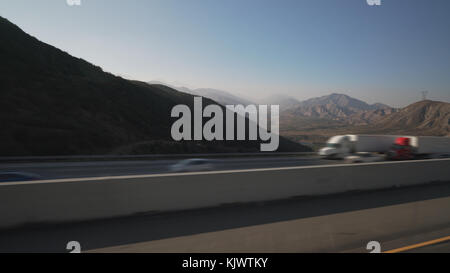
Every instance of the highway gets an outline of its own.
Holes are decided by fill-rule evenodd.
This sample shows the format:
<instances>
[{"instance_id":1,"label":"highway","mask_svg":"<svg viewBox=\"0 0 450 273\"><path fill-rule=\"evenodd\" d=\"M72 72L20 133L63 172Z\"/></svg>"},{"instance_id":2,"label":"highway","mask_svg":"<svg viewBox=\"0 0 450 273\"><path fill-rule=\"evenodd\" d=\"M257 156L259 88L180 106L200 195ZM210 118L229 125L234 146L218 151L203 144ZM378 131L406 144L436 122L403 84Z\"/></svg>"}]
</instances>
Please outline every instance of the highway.
<instances>
[{"instance_id":1,"label":"highway","mask_svg":"<svg viewBox=\"0 0 450 273\"><path fill-rule=\"evenodd\" d=\"M443 243L439 243L427 246L405 251L405 253L450 253L450 241L447 241Z\"/></svg>"},{"instance_id":2,"label":"highway","mask_svg":"<svg viewBox=\"0 0 450 273\"><path fill-rule=\"evenodd\" d=\"M211 208L167 213L140 215L114 219L77 223L30 227L0 232L0 252L68 252L65 245L70 241L77 241L81 244L82 252L188 252L260 252L358 252L367 253L366 246L369 241L378 241L383 252L418 244L450 235L450 183L441 183L404 188L340 194L320 197L297 198L260 203L240 204ZM450 252L450 243L445 242L407 250L402 252Z\"/></svg>"},{"instance_id":3,"label":"highway","mask_svg":"<svg viewBox=\"0 0 450 273\"><path fill-rule=\"evenodd\" d=\"M134 175L139 175L163 173L169 172L169 167L181 160L131 160L127 161L104 161L72 162L54 162L32 163L0 163L0 173L5 172L25 172L39 175L44 179L78 178L91 177ZM294 157L283 156L279 157L256 157L236 158L214 159L216 161L215 166L215 170L225 170L284 167L319 165L341 163L343 162L324 160L316 156L300 157Z\"/></svg>"}]
</instances>

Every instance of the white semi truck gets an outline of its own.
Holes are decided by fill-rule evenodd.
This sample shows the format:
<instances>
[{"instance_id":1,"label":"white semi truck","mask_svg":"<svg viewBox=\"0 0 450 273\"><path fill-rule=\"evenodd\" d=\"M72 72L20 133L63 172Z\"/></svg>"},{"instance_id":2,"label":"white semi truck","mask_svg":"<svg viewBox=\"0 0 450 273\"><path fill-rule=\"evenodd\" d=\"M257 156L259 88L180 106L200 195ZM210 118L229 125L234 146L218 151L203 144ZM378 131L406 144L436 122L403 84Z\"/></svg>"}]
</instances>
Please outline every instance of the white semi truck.
<instances>
[{"instance_id":1,"label":"white semi truck","mask_svg":"<svg viewBox=\"0 0 450 273\"><path fill-rule=\"evenodd\" d=\"M338 135L340 136L335 136L329 139L327 143L327 146L319 151L319 155L326 158L343 159L347 156L353 154L365 152L378 153L387 153L395 142L395 140L400 136L376 135Z\"/></svg>"},{"instance_id":2,"label":"white semi truck","mask_svg":"<svg viewBox=\"0 0 450 273\"><path fill-rule=\"evenodd\" d=\"M323 148L319 151L319 155L326 158L337 159L343 159L348 156L352 154L363 153L386 153L390 150L396 139L401 136L368 135L343 135L341 136L335 136L329 139L327 143L327 147Z\"/></svg>"},{"instance_id":3,"label":"white semi truck","mask_svg":"<svg viewBox=\"0 0 450 273\"><path fill-rule=\"evenodd\" d=\"M409 136L387 135L340 135L332 137L328 140L327 145L319 151L319 155L326 158L335 159L343 159L350 155L362 153L380 153L388 155L388 159L396 159L400 160L420 158L429 158L450 155L450 137L423 137Z\"/></svg>"}]
</instances>

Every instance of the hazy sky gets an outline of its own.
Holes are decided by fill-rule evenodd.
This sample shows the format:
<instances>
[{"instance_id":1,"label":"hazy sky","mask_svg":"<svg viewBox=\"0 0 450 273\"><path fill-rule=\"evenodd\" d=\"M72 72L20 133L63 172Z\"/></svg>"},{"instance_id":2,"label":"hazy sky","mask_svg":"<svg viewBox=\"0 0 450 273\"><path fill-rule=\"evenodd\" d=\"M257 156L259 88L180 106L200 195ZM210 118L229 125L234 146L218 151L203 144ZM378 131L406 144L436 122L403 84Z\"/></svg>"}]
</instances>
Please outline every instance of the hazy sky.
<instances>
[{"instance_id":1,"label":"hazy sky","mask_svg":"<svg viewBox=\"0 0 450 273\"><path fill-rule=\"evenodd\" d=\"M154 0L81 0L81 6L69 6L65 0L0 0L0 14L37 38L102 67L107 71L129 78L146 81L157 80L193 88L205 87L223 89L235 94L253 98L263 97L272 94L285 94L304 99L336 92L345 93L371 103L381 102L396 106L403 106L420 99L420 91L429 90L431 99L450 101L450 0L382 0L382 6L368 6L365 0Z\"/></svg>"}]
</instances>

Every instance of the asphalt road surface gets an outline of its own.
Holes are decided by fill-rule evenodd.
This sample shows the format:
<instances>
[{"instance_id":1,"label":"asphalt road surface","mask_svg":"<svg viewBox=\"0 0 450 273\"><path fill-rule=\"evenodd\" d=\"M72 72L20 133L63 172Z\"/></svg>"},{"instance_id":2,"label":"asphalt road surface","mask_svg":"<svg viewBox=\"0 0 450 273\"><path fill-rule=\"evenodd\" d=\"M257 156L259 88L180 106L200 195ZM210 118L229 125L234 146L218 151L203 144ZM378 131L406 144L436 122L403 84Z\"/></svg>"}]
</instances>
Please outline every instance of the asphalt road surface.
<instances>
[{"instance_id":1,"label":"asphalt road surface","mask_svg":"<svg viewBox=\"0 0 450 273\"><path fill-rule=\"evenodd\" d=\"M408 251L405 251L405 253L450 253L450 241L446 241L446 242L434 244L429 246L421 247L416 248Z\"/></svg>"},{"instance_id":2,"label":"asphalt road surface","mask_svg":"<svg viewBox=\"0 0 450 273\"><path fill-rule=\"evenodd\" d=\"M0 252L68 252L65 247L69 241L77 241L81 244L82 252L161 252L165 253L178 252L239 252L287 252L291 253L308 252L369 252L366 248L368 241L378 241L383 252L445 237L450 235L450 183L439 183L429 185L406 188L342 194L323 197L282 200L262 203L245 204L169 213L143 215L121 218L78 223L31 227L0 231ZM449 241L408 250L402 252L450 252Z\"/></svg>"},{"instance_id":3,"label":"asphalt road surface","mask_svg":"<svg viewBox=\"0 0 450 273\"><path fill-rule=\"evenodd\" d=\"M34 163L6 163L0 164L0 172L25 172L39 175L44 179L78 178L87 177L116 176L129 175L139 175L163 173L169 172L169 167L181 160L144 160L138 161L104 161L82 162L56 162ZM215 170L224 170L285 167L302 166L330 164L342 163L343 162L325 160L318 157L257 157L253 158L239 158L215 159Z\"/></svg>"}]
</instances>

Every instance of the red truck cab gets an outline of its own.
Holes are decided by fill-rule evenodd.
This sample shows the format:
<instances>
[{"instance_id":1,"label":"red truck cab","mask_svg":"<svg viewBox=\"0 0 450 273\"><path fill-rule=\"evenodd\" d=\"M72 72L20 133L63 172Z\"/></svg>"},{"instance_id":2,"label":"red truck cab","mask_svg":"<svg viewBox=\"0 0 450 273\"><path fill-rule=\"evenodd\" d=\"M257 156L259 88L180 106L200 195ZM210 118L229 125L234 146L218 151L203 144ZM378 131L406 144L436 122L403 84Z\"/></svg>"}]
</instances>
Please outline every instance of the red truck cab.
<instances>
[{"instance_id":1,"label":"red truck cab","mask_svg":"<svg viewBox=\"0 0 450 273\"><path fill-rule=\"evenodd\" d=\"M414 150L412 146L411 145L411 139L406 137L401 137L396 139L395 143L392 147L390 152L389 153L389 158L393 160L409 160L414 158Z\"/></svg>"}]
</instances>

